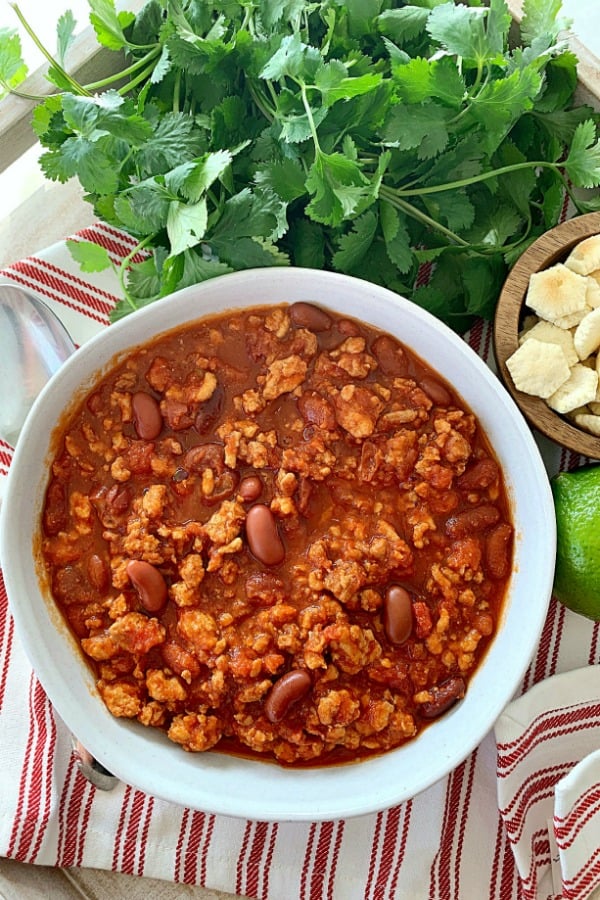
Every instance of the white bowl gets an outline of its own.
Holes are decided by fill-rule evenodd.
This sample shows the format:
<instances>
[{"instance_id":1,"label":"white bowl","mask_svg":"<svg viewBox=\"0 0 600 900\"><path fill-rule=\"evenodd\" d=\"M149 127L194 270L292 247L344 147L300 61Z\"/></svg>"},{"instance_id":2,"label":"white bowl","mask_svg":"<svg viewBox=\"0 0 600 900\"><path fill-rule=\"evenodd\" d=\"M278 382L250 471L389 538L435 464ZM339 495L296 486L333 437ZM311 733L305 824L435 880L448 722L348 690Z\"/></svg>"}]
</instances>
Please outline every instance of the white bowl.
<instances>
[{"instance_id":1,"label":"white bowl","mask_svg":"<svg viewBox=\"0 0 600 900\"><path fill-rule=\"evenodd\" d=\"M34 669L60 717L90 752L120 779L155 796L203 811L263 820L320 820L350 817L383 809L412 797L449 773L481 742L516 691L533 654L545 617L552 587L556 541L553 506L547 475L532 435L508 392L468 345L428 313L390 291L348 276L306 269L274 268L232 274L180 291L111 326L78 350L43 390L26 421L11 466L0 526L0 551L8 594L18 633ZM376 757L344 765L296 769L209 752L202 754L185 753L156 730L109 715L96 690L94 679L37 575L33 536L37 534L47 477L51 434L71 396L89 384L117 355L157 334L203 315L241 306L300 301L310 301L366 321L396 336L447 379L479 418L503 467L515 528L515 560L501 625L463 700L405 746Z\"/></svg>"}]
</instances>

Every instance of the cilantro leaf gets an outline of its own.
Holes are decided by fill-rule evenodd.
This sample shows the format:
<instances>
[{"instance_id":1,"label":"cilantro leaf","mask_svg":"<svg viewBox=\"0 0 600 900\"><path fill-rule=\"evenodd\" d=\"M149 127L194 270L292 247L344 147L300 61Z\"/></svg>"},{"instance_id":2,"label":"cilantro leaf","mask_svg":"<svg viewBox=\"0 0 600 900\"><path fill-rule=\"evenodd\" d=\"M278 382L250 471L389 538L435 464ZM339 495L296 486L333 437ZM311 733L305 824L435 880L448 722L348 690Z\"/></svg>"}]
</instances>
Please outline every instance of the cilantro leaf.
<instances>
[{"instance_id":1,"label":"cilantro leaf","mask_svg":"<svg viewBox=\"0 0 600 900\"><path fill-rule=\"evenodd\" d=\"M377 217L372 211L368 211L355 220L350 231L340 237L339 242L339 249L334 254L332 260L333 267L338 271L350 273L359 266L371 247L378 224Z\"/></svg>"},{"instance_id":2,"label":"cilantro leaf","mask_svg":"<svg viewBox=\"0 0 600 900\"><path fill-rule=\"evenodd\" d=\"M261 70L259 77L266 80L276 81L288 76L295 78L308 75L310 77L322 63L322 59L318 49L307 45L302 42L298 32L291 35L283 37L278 48Z\"/></svg>"},{"instance_id":3,"label":"cilantro leaf","mask_svg":"<svg viewBox=\"0 0 600 900\"><path fill-rule=\"evenodd\" d=\"M111 50L117 51L129 46L124 31L135 19L135 15L130 12L116 12L114 0L88 0L90 7L90 22L94 29L99 43Z\"/></svg>"},{"instance_id":4,"label":"cilantro leaf","mask_svg":"<svg viewBox=\"0 0 600 900\"><path fill-rule=\"evenodd\" d=\"M256 184L263 187L268 187L284 201L291 202L305 195L306 191L304 173L299 163L292 158L274 162L266 163L257 167L254 179Z\"/></svg>"},{"instance_id":5,"label":"cilantro leaf","mask_svg":"<svg viewBox=\"0 0 600 900\"><path fill-rule=\"evenodd\" d=\"M374 91L382 83L382 77L380 73L367 73L354 77L348 77L347 70L339 61L335 60L318 68L315 77L315 86L320 93L324 106L328 107L341 100L348 100Z\"/></svg>"},{"instance_id":6,"label":"cilantro leaf","mask_svg":"<svg viewBox=\"0 0 600 900\"><path fill-rule=\"evenodd\" d=\"M111 134L128 143L134 148L140 146L151 134L151 126L143 117L135 112L132 103L123 99L116 91L108 91L97 97L78 96L67 94L63 97L62 104L63 113L66 124L89 141L94 141L106 134Z\"/></svg>"},{"instance_id":7,"label":"cilantro leaf","mask_svg":"<svg viewBox=\"0 0 600 900\"><path fill-rule=\"evenodd\" d=\"M126 276L127 291L131 298L134 298L136 302L155 299L159 297L161 288L160 275L157 266L155 255L153 255L139 262L130 263Z\"/></svg>"},{"instance_id":8,"label":"cilantro leaf","mask_svg":"<svg viewBox=\"0 0 600 900\"><path fill-rule=\"evenodd\" d=\"M435 8L428 17L427 28L429 35L450 53L464 59L479 62L483 62L490 58L495 58L497 54L488 44L486 36L485 25L486 9L479 7L469 7L449 2Z\"/></svg>"},{"instance_id":9,"label":"cilantro leaf","mask_svg":"<svg viewBox=\"0 0 600 900\"><path fill-rule=\"evenodd\" d=\"M491 154L504 138L518 117L533 107L534 101L541 87L541 77L537 71L530 68L520 72L515 72L505 78L501 78L484 85L478 95L472 99L468 118L476 121L483 127L484 145Z\"/></svg>"},{"instance_id":10,"label":"cilantro leaf","mask_svg":"<svg viewBox=\"0 0 600 900\"><path fill-rule=\"evenodd\" d=\"M600 142L597 137L595 123L590 119L578 125L574 133L569 153L565 161L565 167L574 184L579 187L590 188L600 186Z\"/></svg>"},{"instance_id":11,"label":"cilantro leaf","mask_svg":"<svg viewBox=\"0 0 600 900\"><path fill-rule=\"evenodd\" d=\"M100 272L112 267L113 265L108 252L105 248L94 242L82 240L67 239L66 245L73 259L78 262L83 272Z\"/></svg>"},{"instance_id":12,"label":"cilantro leaf","mask_svg":"<svg viewBox=\"0 0 600 900\"><path fill-rule=\"evenodd\" d=\"M186 251L184 254L184 261L183 272L177 289L179 289L223 275L233 271L229 265L211 258L205 258L201 252L193 251Z\"/></svg>"},{"instance_id":13,"label":"cilantro leaf","mask_svg":"<svg viewBox=\"0 0 600 900\"><path fill-rule=\"evenodd\" d=\"M381 200L379 207L381 224L388 256L401 273L409 272L413 265L413 255L410 244L410 236L406 223L402 220L398 211L389 203Z\"/></svg>"},{"instance_id":14,"label":"cilantro leaf","mask_svg":"<svg viewBox=\"0 0 600 900\"><path fill-rule=\"evenodd\" d=\"M154 179L148 179L121 192L114 199L113 205L114 213L122 227L135 234L142 235L149 235L160 231L166 227L170 201L163 187Z\"/></svg>"},{"instance_id":15,"label":"cilantro leaf","mask_svg":"<svg viewBox=\"0 0 600 900\"><path fill-rule=\"evenodd\" d=\"M112 194L117 190L119 182L118 173L115 169L111 152L107 153L105 139L101 139L94 143L78 136L66 139L59 150L45 152L39 159L42 170L49 179L64 182L76 175L84 189L91 194Z\"/></svg>"},{"instance_id":16,"label":"cilantro leaf","mask_svg":"<svg viewBox=\"0 0 600 900\"><path fill-rule=\"evenodd\" d=\"M292 263L297 266L321 269L325 267L326 258L325 251L325 232L322 226L306 218L300 218L292 221L288 234L289 240L285 245L291 244L293 250Z\"/></svg>"},{"instance_id":17,"label":"cilantro leaf","mask_svg":"<svg viewBox=\"0 0 600 900\"><path fill-rule=\"evenodd\" d=\"M176 167L165 175L165 186L174 193L178 193L187 200L198 201L203 193L207 191L219 177L220 179L231 164L233 157L231 152L220 150L213 153L207 154L203 157Z\"/></svg>"},{"instance_id":18,"label":"cilantro leaf","mask_svg":"<svg viewBox=\"0 0 600 900\"><path fill-rule=\"evenodd\" d=\"M459 233L471 227L475 218L475 208L467 193L463 188L455 191L431 194L423 199L430 215L445 223L452 230Z\"/></svg>"},{"instance_id":19,"label":"cilantro leaf","mask_svg":"<svg viewBox=\"0 0 600 900\"><path fill-rule=\"evenodd\" d=\"M553 41L559 32L568 29L568 20L560 18L562 7L562 0L523 0L523 13L520 28L521 36L525 44L531 45L533 41L541 36L549 35Z\"/></svg>"},{"instance_id":20,"label":"cilantro leaf","mask_svg":"<svg viewBox=\"0 0 600 900\"><path fill-rule=\"evenodd\" d=\"M345 219L353 215L362 199L368 196L368 181L356 163L340 153L328 154L319 151L306 179L306 186L312 198L306 209L306 213L315 221L337 226Z\"/></svg>"},{"instance_id":21,"label":"cilantro leaf","mask_svg":"<svg viewBox=\"0 0 600 900\"><path fill-rule=\"evenodd\" d=\"M7 93L9 89L17 86L26 78L28 69L22 58L21 43L18 33L14 29L0 28L0 85L3 89L0 93L0 97Z\"/></svg>"},{"instance_id":22,"label":"cilantro leaf","mask_svg":"<svg viewBox=\"0 0 600 900\"><path fill-rule=\"evenodd\" d=\"M377 23L381 33L391 38L401 45L420 35L424 31L431 9L408 5L402 8L385 10L377 17Z\"/></svg>"},{"instance_id":23,"label":"cilantro leaf","mask_svg":"<svg viewBox=\"0 0 600 900\"><path fill-rule=\"evenodd\" d=\"M216 0L148 0L138 14L117 11L117 0L90 0L91 18L98 44L113 56L115 73L96 85L82 86L61 67L72 40L74 19L66 12L57 25L58 48L47 77L60 92L36 103L32 126L43 147L42 170L52 180L78 179L98 218L135 236L150 254L141 262L124 261L120 277L126 295L113 314L115 318L187 284L248 266L300 265L351 272L414 298L460 331L477 315L491 316L502 275L534 238L557 221L566 195L580 212L600 206L599 201L572 188L600 186L599 116L576 101L577 61L563 34L559 0L523 0L522 35L508 45L510 21L506 0L413 0L405 4L382 0ZM0 84L4 90L23 90L24 66L15 34L0 30ZM77 250L83 266L104 266L103 255L82 245ZM421 283L423 263L429 266L427 286Z\"/></svg>"},{"instance_id":24,"label":"cilantro leaf","mask_svg":"<svg viewBox=\"0 0 600 900\"><path fill-rule=\"evenodd\" d=\"M240 192L227 200L212 225L211 234L206 241L221 247L225 243L234 242L246 238L268 239L277 226L277 215L263 203L263 198L254 194L248 187Z\"/></svg>"},{"instance_id":25,"label":"cilantro leaf","mask_svg":"<svg viewBox=\"0 0 600 900\"><path fill-rule=\"evenodd\" d=\"M208 213L206 199L202 198L195 203L184 203L177 201L172 201L169 205L167 219L167 232L171 246L171 254L175 255L197 245L205 235L208 218Z\"/></svg>"},{"instance_id":26,"label":"cilantro leaf","mask_svg":"<svg viewBox=\"0 0 600 900\"><path fill-rule=\"evenodd\" d=\"M202 141L200 132L196 127L193 118L182 113L172 112L166 112L158 120L152 134L139 148L135 156L136 163L139 167L142 178L171 170L181 163L192 160L202 152Z\"/></svg>"},{"instance_id":27,"label":"cilantro leaf","mask_svg":"<svg viewBox=\"0 0 600 900\"><path fill-rule=\"evenodd\" d=\"M447 123L450 117L448 112L445 108L432 103L423 103L417 106L410 106L400 103L393 107L383 130L383 143L388 146L395 146L402 150L408 150L416 148L418 159L426 159L436 156L447 146L449 138Z\"/></svg>"}]
</instances>

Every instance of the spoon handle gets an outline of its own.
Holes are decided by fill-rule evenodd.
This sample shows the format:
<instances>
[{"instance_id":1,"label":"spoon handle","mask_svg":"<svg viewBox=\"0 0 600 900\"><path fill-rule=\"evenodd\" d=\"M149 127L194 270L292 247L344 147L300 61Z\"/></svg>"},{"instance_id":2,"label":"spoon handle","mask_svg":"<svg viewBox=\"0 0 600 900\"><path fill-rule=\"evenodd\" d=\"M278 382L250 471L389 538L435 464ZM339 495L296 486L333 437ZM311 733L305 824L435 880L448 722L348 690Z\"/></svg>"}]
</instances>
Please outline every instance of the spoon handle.
<instances>
[{"instance_id":1,"label":"spoon handle","mask_svg":"<svg viewBox=\"0 0 600 900\"><path fill-rule=\"evenodd\" d=\"M0 405L0 437L11 446L15 446L25 419L36 398L46 383L64 362L75 351L75 346L66 329L46 304L34 295L18 286L10 284L0 284L0 391L2 398Z\"/></svg>"}]
</instances>

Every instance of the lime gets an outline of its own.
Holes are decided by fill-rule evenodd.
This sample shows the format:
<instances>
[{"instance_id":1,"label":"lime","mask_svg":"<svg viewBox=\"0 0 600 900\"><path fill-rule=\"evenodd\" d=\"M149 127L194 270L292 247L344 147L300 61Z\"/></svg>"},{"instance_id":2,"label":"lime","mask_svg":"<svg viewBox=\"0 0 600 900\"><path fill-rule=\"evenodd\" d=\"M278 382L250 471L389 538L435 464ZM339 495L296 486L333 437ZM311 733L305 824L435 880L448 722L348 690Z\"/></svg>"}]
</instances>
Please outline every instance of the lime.
<instances>
[{"instance_id":1,"label":"lime","mask_svg":"<svg viewBox=\"0 0 600 900\"><path fill-rule=\"evenodd\" d=\"M551 484L555 507L557 531L557 555L554 585L554 594L566 607L596 621L600 621L600 465L592 464L567 472L560 473L551 479Z\"/></svg>"}]
</instances>

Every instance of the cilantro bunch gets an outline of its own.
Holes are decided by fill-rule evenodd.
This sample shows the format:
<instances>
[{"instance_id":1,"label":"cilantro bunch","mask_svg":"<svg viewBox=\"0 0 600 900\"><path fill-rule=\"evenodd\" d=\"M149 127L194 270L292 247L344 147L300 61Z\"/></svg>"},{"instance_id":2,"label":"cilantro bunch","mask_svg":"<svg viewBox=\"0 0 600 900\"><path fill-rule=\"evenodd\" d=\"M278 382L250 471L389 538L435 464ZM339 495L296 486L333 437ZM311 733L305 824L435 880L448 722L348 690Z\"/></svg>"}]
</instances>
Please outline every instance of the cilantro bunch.
<instances>
[{"instance_id":1,"label":"cilantro bunch","mask_svg":"<svg viewBox=\"0 0 600 900\"><path fill-rule=\"evenodd\" d=\"M524 0L522 21L515 41L509 42L511 19L505 0L454 2L443 0L345 0L149 0L138 14L116 11L113 0L89 0L90 19L99 44L124 57L121 72L101 83L82 85L69 76L64 64L75 26L72 13L64 13L57 26L58 52L49 58L48 78L58 91L37 104L32 125L44 149L40 164L47 178L61 182L77 176L99 219L134 236L138 244L120 268L123 298L115 313L117 317L178 289L227 272L253 267L294 265L331 269L375 281L414 300L461 332L476 316L491 317L506 270L538 235L557 223L567 195L581 212L600 208L598 199L579 190L600 185L600 148L597 115L588 107L574 105L578 61L565 42L560 0ZM17 32L0 31L0 86L18 93L25 74ZM85 242L72 242L71 251L87 271L113 265L104 249ZM38 40L17 6L13 5L23 27Z\"/></svg>"}]
</instances>

